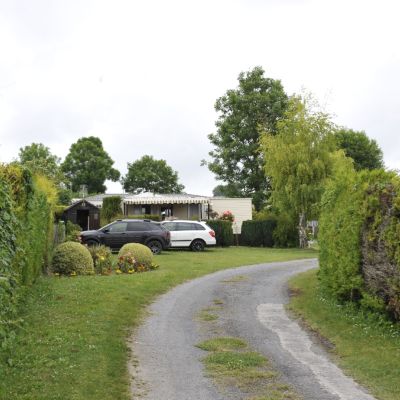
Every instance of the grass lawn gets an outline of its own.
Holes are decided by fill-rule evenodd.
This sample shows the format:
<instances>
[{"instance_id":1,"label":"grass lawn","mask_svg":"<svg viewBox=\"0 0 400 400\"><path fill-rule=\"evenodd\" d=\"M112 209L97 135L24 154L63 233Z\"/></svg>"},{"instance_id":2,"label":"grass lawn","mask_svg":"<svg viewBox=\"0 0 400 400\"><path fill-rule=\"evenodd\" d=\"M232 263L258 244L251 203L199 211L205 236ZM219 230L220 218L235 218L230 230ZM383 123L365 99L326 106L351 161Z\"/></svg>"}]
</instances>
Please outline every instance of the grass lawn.
<instances>
[{"instance_id":1,"label":"grass lawn","mask_svg":"<svg viewBox=\"0 0 400 400\"><path fill-rule=\"evenodd\" d=\"M234 247L227 249L214 248L201 253L193 253L189 251L168 251L157 257L156 262L161 266L159 270L141 274L64 278L43 278L33 287L24 307L22 316L25 322L16 339L14 348L7 354L0 354L0 400L15 400L79 400L125 400L129 399L129 378L127 370L128 351L126 340L133 328L139 324L146 308L158 295L183 282L219 270L244 265L316 257L316 252L311 250L285 249L272 249ZM5 357L9 362L4 364Z\"/></svg>"},{"instance_id":2,"label":"grass lawn","mask_svg":"<svg viewBox=\"0 0 400 400\"><path fill-rule=\"evenodd\" d=\"M290 284L297 296L292 297L290 309L301 315L308 325L330 341L334 346L333 353L337 356L339 364L360 383L367 387L380 400L400 400L400 324L392 324L380 317L362 314L350 306L340 306L331 301L323 299L319 294L317 282L316 271L314 270L299 275L292 279Z\"/></svg>"}]
</instances>

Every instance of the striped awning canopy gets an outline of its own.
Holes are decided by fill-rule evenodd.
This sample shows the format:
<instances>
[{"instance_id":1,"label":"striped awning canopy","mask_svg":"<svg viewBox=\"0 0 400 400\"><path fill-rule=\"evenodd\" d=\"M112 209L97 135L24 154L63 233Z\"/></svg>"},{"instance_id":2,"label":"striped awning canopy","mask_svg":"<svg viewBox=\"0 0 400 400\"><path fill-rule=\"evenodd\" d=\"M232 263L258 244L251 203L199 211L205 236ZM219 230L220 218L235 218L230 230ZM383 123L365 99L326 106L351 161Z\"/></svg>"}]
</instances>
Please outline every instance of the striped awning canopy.
<instances>
[{"instance_id":1,"label":"striped awning canopy","mask_svg":"<svg viewBox=\"0 0 400 400\"><path fill-rule=\"evenodd\" d=\"M137 196L126 197L123 199L123 203L128 204L207 204L211 200L207 197L193 196L194 197L188 196L183 196L177 195L175 196L145 196L147 197Z\"/></svg>"}]
</instances>

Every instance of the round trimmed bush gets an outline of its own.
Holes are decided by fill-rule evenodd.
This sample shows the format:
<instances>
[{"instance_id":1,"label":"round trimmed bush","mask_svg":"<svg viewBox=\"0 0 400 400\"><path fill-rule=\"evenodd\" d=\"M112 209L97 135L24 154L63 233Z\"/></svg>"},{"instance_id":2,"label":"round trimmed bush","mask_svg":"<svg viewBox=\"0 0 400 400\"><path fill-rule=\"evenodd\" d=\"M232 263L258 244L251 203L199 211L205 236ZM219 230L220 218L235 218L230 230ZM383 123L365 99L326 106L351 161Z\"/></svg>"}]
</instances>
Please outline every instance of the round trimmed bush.
<instances>
[{"instance_id":1,"label":"round trimmed bush","mask_svg":"<svg viewBox=\"0 0 400 400\"><path fill-rule=\"evenodd\" d=\"M153 261L153 254L151 250L146 246L138 243L128 243L123 246L120 250L118 256L120 256L124 255L129 252L132 253L137 263L142 264L147 267L150 267Z\"/></svg>"},{"instance_id":2,"label":"round trimmed bush","mask_svg":"<svg viewBox=\"0 0 400 400\"><path fill-rule=\"evenodd\" d=\"M78 275L87 275L94 274L94 266L92 257L88 249L80 243L74 242L64 242L56 247L52 261L52 268L53 272L65 275L70 275L74 273Z\"/></svg>"}]
</instances>

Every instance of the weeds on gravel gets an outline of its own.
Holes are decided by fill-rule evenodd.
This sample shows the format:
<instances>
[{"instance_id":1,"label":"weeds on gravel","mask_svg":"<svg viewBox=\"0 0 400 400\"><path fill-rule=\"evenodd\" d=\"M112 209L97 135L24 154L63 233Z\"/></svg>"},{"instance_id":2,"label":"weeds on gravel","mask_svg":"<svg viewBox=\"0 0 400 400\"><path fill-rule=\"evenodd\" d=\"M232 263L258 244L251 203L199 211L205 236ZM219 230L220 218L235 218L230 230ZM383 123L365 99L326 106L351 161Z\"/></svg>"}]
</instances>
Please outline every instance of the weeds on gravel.
<instances>
[{"instance_id":1,"label":"weeds on gravel","mask_svg":"<svg viewBox=\"0 0 400 400\"><path fill-rule=\"evenodd\" d=\"M299 400L299 397L291 390L289 386L280 382L278 374L271 366L266 358L260 354L251 350L245 341L239 338L229 337L219 337L209 339L196 346L211 353L203 359L208 375L212 377L221 388L234 387L241 391L243 395L252 396L247 398L249 400Z\"/></svg>"}]
</instances>

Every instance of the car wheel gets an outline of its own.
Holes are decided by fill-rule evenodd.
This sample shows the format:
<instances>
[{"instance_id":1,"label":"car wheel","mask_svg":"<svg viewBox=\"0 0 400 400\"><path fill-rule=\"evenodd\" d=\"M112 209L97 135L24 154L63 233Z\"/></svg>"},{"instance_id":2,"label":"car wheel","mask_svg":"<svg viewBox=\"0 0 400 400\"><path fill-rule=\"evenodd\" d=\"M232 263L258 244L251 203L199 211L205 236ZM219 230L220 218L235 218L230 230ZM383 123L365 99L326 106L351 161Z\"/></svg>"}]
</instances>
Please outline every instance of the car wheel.
<instances>
[{"instance_id":1,"label":"car wheel","mask_svg":"<svg viewBox=\"0 0 400 400\"><path fill-rule=\"evenodd\" d=\"M205 245L204 241L200 240L201 239L197 239L193 241L190 246L192 251L203 251L205 247Z\"/></svg>"},{"instance_id":2,"label":"car wheel","mask_svg":"<svg viewBox=\"0 0 400 400\"><path fill-rule=\"evenodd\" d=\"M157 240L152 240L148 242L147 245L149 247L153 254L156 254L154 255L160 254L163 248L161 243Z\"/></svg>"}]
</instances>

